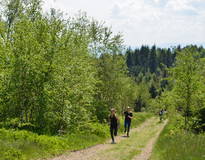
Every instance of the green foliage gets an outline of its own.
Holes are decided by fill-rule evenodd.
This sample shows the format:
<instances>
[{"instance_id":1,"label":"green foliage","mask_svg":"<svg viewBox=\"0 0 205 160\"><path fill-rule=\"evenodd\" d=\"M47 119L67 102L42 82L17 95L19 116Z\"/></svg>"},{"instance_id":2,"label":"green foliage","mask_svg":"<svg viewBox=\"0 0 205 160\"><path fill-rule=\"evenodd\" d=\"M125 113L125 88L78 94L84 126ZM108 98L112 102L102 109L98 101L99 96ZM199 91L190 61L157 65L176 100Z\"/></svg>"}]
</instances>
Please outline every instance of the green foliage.
<instances>
[{"instance_id":1,"label":"green foliage","mask_svg":"<svg viewBox=\"0 0 205 160\"><path fill-rule=\"evenodd\" d=\"M80 128L79 127L79 132L87 134L90 134L95 135L101 137L108 137L109 133L109 128L107 124L102 124L95 122L96 123L91 122L93 123L89 123L85 125Z\"/></svg>"},{"instance_id":2,"label":"green foliage","mask_svg":"<svg viewBox=\"0 0 205 160\"><path fill-rule=\"evenodd\" d=\"M114 55L106 54L102 54L98 60L97 65L99 81L97 84L98 88L96 96L96 100L95 104L97 104L96 109L96 113L97 117L100 121L104 121L107 119L109 112L111 108L116 108L118 112L118 113L122 114L126 107L130 105L133 106L136 96L136 85L132 79L132 78L128 77L127 74L127 70L125 62L124 57L123 55L119 55L113 54Z\"/></svg>"},{"instance_id":3,"label":"green foliage","mask_svg":"<svg viewBox=\"0 0 205 160\"><path fill-rule=\"evenodd\" d=\"M137 92L135 104L135 111L139 112L144 111L148 109L150 104L150 95L147 85L144 83L142 83L138 85L136 89Z\"/></svg>"},{"instance_id":4,"label":"green foliage","mask_svg":"<svg viewBox=\"0 0 205 160\"><path fill-rule=\"evenodd\" d=\"M178 53L175 67L171 69L172 79L174 83L173 92L175 94L175 98L177 98L172 102L174 102L177 109L182 111L182 113L185 118L185 127L186 129L190 128L193 122L194 118L194 114L204 107L204 94L205 90L204 85L204 77L201 71L204 67L202 64L200 57L199 59L199 54L192 48L187 47L189 48L185 48L182 52Z\"/></svg>"},{"instance_id":5,"label":"green foliage","mask_svg":"<svg viewBox=\"0 0 205 160\"><path fill-rule=\"evenodd\" d=\"M0 152L2 156L0 157L3 159L7 157L15 159L28 159L32 158L32 156L36 157L38 154L42 156L45 154L46 156L49 152L51 154L59 153L57 152L61 151L67 146L65 142L61 139L57 137L39 136L30 132L24 131L18 131L1 129L0 131L1 139L0 137L1 145L1 150ZM32 150L36 150L33 153Z\"/></svg>"},{"instance_id":6,"label":"green foliage","mask_svg":"<svg viewBox=\"0 0 205 160\"><path fill-rule=\"evenodd\" d=\"M162 92L161 96L159 96L155 99L151 100L150 103L148 110L152 112L157 114L158 116L158 114L161 109L165 109L168 110L168 116L169 114L172 118L172 115L176 114L176 110L174 101L175 101L177 97L175 95L173 92L174 91L165 90L167 91Z\"/></svg>"},{"instance_id":7,"label":"green foliage","mask_svg":"<svg viewBox=\"0 0 205 160\"><path fill-rule=\"evenodd\" d=\"M205 151L201 148L205 148L204 143L205 137L203 133L204 129L204 91L205 93L204 84L204 73L203 75L204 65L203 60L195 47L191 46L190 47L186 47L179 52L176 57L176 63L174 67L169 70L171 75L168 88L165 92L162 93L160 97L153 101L153 106L152 108L155 112L161 108L168 109L170 121L161 134L158 140L151 158L153 160L162 160L166 159L169 160L182 159L180 160L195 159L200 160L204 159ZM194 134L196 133L202 133L200 134Z\"/></svg>"},{"instance_id":8,"label":"green foliage","mask_svg":"<svg viewBox=\"0 0 205 160\"><path fill-rule=\"evenodd\" d=\"M28 123L21 123L21 121L17 118L13 118L15 119L8 119L5 121L4 122L0 122L0 128L15 129L19 129L23 130L34 131L36 130L36 126L31 123L27 122Z\"/></svg>"},{"instance_id":9,"label":"green foliage","mask_svg":"<svg viewBox=\"0 0 205 160\"><path fill-rule=\"evenodd\" d=\"M122 34L113 34L110 28L99 22L90 18L84 13L80 12L77 16L68 19L64 19L62 14L53 9L48 14L42 13L42 0L30 0L26 1L20 0L16 1L10 0L4 3L0 21L0 85L0 118L1 126L8 128L27 129L39 133L56 134L60 131L71 133L78 131L92 121L105 121L110 107L116 107L119 111L126 106L134 103L135 97L135 85L133 81L127 74L127 70L124 57L121 53L123 48Z\"/></svg>"},{"instance_id":10,"label":"green foliage","mask_svg":"<svg viewBox=\"0 0 205 160\"><path fill-rule=\"evenodd\" d=\"M24 160L25 159L23 155L21 154L23 153L18 150L14 149L10 149L8 150L7 151L3 153L2 158L3 156L4 160L20 160L18 159Z\"/></svg>"},{"instance_id":11,"label":"green foliage","mask_svg":"<svg viewBox=\"0 0 205 160\"><path fill-rule=\"evenodd\" d=\"M194 131L196 131L198 133L203 133L205 130L205 115L204 117L205 113L205 108L202 108L198 110L194 115L193 122L192 121L192 126L191 126Z\"/></svg>"},{"instance_id":12,"label":"green foliage","mask_svg":"<svg viewBox=\"0 0 205 160\"><path fill-rule=\"evenodd\" d=\"M150 105L149 110L156 113L163 108L168 110L169 117L177 113L176 111L182 115L184 119L184 125L183 125L185 129L199 132L203 132L204 122L203 118L204 114L203 110L205 103L204 98L205 89L204 87L205 79L203 71L204 69L204 60L205 59L201 58L202 53L197 52L199 48L192 46L188 46L180 50L176 55L176 59L175 66L166 70L168 71L170 77L163 79L169 82L166 89L158 96L153 100L150 101Z\"/></svg>"},{"instance_id":13,"label":"green foliage","mask_svg":"<svg viewBox=\"0 0 205 160\"><path fill-rule=\"evenodd\" d=\"M83 132L75 133L77 134L66 135L62 137L41 135L38 135L31 132L25 131L19 131L0 129L0 136L1 136L0 140L1 144L0 149L1 149L0 153L1 155L0 159L5 160L6 158L10 160L10 159L15 160L32 159L47 157L51 155L54 155L59 154L66 150L77 150L96 144L101 142L106 139L109 135L108 126L104 127L106 126L98 124L92 124L94 125L90 125L90 127L84 128Z\"/></svg>"}]
</instances>

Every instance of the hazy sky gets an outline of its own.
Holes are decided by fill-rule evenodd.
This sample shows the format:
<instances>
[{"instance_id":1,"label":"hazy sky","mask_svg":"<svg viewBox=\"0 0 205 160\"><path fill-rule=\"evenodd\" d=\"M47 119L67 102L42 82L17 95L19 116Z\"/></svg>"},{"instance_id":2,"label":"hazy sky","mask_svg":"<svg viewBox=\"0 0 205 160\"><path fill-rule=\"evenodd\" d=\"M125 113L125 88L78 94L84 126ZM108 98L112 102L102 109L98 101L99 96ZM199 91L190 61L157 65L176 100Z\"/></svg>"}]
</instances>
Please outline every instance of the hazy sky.
<instances>
[{"instance_id":1,"label":"hazy sky","mask_svg":"<svg viewBox=\"0 0 205 160\"><path fill-rule=\"evenodd\" d=\"M124 36L125 42L126 45L135 46L139 46L143 44L151 45L155 44L159 46L168 46L178 44L201 44L205 45L205 0L43 0L45 1L44 5L44 9L53 8L59 9L71 15L76 14L79 10L86 11L88 15L96 19L100 20L105 21L108 26L112 26L114 32L122 32Z\"/></svg>"}]
</instances>

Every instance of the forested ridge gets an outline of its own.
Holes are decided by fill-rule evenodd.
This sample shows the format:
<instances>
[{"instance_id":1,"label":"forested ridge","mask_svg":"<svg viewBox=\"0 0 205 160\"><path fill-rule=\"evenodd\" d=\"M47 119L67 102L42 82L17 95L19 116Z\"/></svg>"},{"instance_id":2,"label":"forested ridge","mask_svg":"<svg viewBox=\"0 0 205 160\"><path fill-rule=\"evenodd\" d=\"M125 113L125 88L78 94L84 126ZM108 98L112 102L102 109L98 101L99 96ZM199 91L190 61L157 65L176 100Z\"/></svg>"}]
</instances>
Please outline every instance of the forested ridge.
<instances>
[{"instance_id":1,"label":"forested ridge","mask_svg":"<svg viewBox=\"0 0 205 160\"><path fill-rule=\"evenodd\" d=\"M109 133L107 125L108 117L111 108L115 108L119 116L123 115L125 108L129 105L135 112L150 112L156 115L162 108L168 110L169 118L177 116L177 125L172 128L175 135L181 130L185 130L195 134L199 134L205 132L204 123L205 108L204 65L205 49L201 46L192 45L181 47L160 48L155 45L151 46L144 45L134 49L124 46L122 33L114 34L111 28L100 22L88 16L85 12L80 12L75 16L66 19L64 13L53 9L45 13L42 8L42 0L5 0L0 3L0 129L2 146L1 154L9 160L17 158L22 159L30 159L24 156L24 149L23 144L37 148L43 148L47 153L58 154L67 149L80 149L101 142L107 138ZM141 123L150 117L150 113L140 114L134 122ZM43 152L38 158L46 157ZM78 147L78 140L84 143ZM23 142L26 136L29 142ZM4 136L9 142L4 143Z\"/></svg>"},{"instance_id":2,"label":"forested ridge","mask_svg":"<svg viewBox=\"0 0 205 160\"><path fill-rule=\"evenodd\" d=\"M184 63L187 65L190 63L190 65L193 64L192 61L188 62L183 62L182 57L180 56L186 56L191 58L193 56L202 62L205 55L205 50L202 46L190 45L182 47L180 45L175 47L165 48L160 48L155 45L150 47L145 45L135 49L128 48L126 51L126 61L129 73L129 76L133 78L138 86L143 86L144 83L144 88L141 92L142 96L148 90L150 98L155 99L160 98L163 92L171 91L175 85L172 80L176 78L172 73L172 68L176 68ZM143 101L139 101L139 95L136 102L136 110L140 111L142 106L144 108L146 104L145 102L143 106ZM190 53L191 51L192 55L189 55ZM182 61L182 62L178 63L178 61ZM196 69L193 71L196 72Z\"/></svg>"}]
</instances>

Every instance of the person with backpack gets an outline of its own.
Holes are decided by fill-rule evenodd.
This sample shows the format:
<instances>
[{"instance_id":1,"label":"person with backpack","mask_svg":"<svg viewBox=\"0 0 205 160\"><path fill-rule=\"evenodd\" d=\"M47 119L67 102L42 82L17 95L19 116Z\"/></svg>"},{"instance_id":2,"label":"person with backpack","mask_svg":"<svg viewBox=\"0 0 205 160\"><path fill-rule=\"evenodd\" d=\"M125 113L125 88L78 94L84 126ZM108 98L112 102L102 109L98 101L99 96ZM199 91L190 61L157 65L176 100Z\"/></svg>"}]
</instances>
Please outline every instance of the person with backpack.
<instances>
[{"instance_id":1,"label":"person with backpack","mask_svg":"<svg viewBox=\"0 0 205 160\"><path fill-rule=\"evenodd\" d=\"M127 109L124 113L125 118L124 123L124 128L125 128L124 132L127 133L127 137L129 137L130 128L131 124L131 121L133 117L133 114L130 107L127 107Z\"/></svg>"},{"instance_id":2,"label":"person with backpack","mask_svg":"<svg viewBox=\"0 0 205 160\"><path fill-rule=\"evenodd\" d=\"M112 144L113 144L117 143L115 141L114 136L118 136L117 135L118 128L119 120L116 114L116 110L113 108L112 107L111 112L109 117L110 127L110 132L112 140Z\"/></svg>"}]
</instances>

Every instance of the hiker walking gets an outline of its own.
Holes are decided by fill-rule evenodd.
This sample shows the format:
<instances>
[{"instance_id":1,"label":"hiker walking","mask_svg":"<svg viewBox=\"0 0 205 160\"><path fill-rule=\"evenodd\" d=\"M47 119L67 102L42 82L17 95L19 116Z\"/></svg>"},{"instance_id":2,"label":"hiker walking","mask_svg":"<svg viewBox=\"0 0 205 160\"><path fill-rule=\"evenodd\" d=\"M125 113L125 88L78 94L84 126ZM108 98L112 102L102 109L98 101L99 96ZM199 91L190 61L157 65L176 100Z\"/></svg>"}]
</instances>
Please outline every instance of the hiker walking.
<instances>
[{"instance_id":1,"label":"hiker walking","mask_svg":"<svg viewBox=\"0 0 205 160\"><path fill-rule=\"evenodd\" d=\"M110 132L112 140L112 144L115 144L115 141L114 136L117 136L118 126L119 121L116 115L116 111L113 107L113 109L111 109L111 112L109 117L110 127Z\"/></svg>"},{"instance_id":2,"label":"hiker walking","mask_svg":"<svg viewBox=\"0 0 205 160\"><path fill-rule=\"evenodd\" d=\"M127 137L129 137L130 128L131 124L131 121L133 117L133 114L130 107L127 107L127 109L124 113L125 118L124 123L124 128L125 128L124 132L127 133Z\"/></svg>"},{"instance_id":3,"label":"hiker walking","mask_svg":"<svg viewBox=\"0 0 205 160\"><path fill-rule=\"evenodd\" d=\"M164 109L161 109L159 113L160 123L163 119Z\"/></svg>"}]
</instances>

